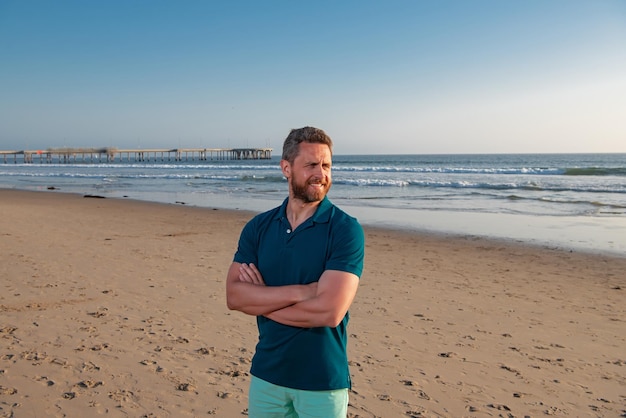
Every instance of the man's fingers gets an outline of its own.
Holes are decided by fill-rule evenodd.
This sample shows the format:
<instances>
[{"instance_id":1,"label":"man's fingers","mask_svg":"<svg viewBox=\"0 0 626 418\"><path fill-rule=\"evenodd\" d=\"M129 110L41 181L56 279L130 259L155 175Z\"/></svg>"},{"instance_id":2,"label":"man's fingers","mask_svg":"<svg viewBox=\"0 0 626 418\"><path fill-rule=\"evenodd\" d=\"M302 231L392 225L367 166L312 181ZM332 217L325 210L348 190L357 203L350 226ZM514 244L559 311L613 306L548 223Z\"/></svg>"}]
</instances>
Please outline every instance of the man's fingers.
<instances>
[{"instance_id":1,"label":"man's fingers","mask_svg":"<svg viewBox=\"0 0 626 418\"><path fill-rule=\"evenodd\" d=\"M240 267L240 273L239 277L240 281L261 285L264 285L264 282L260 273L254 264L248 264L242 263Z\"/></svg>"}]
</instances>

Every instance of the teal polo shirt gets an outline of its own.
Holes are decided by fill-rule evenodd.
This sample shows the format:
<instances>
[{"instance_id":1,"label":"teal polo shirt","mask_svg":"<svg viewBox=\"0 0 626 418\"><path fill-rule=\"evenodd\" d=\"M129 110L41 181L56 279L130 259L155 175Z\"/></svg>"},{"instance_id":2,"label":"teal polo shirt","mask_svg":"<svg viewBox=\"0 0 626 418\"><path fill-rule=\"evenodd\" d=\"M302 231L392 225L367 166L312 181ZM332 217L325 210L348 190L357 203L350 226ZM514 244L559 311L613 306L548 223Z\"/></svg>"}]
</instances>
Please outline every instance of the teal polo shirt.
<instances>
[{"instance_id":1,"label":"teal polo shirt","mask_svg":"<svg viewBox=\"0 0 626 418\"><path fill-rule=\"evenodd\" d=\"M363 269L364 251L364 233L358 221L324 198L320 203L314 215L292 231L286 216L287 199L279 207L258 215L248 222L242 231L234 261L241 263L254 263L259 269L267 286L277 286L295 284L307 284L317 281L325 270L337 270L352 273L360 277ZM253 375L268 382L285 387L304 390L333 390L351 387L347 355L347 326L350 314L346 314L341 323L336 327L301 328L283 325L262 316L257 317L259 339L250 369Z\"/></svg>"}]
</instances>

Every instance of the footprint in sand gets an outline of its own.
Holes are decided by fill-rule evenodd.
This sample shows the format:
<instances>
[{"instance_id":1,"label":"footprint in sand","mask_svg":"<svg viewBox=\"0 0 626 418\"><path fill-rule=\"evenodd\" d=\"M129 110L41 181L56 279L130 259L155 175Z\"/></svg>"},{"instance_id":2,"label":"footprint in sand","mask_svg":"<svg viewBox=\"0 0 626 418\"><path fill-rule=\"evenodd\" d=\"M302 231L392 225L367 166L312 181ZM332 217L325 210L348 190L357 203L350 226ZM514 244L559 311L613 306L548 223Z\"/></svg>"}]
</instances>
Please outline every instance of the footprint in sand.
<instances>
[{"instance_id":1,"label":"footprint in sand","mask_svg":"<svg viewBox=\"0 0 626 418\"><path fill-rule=\"evenodd\" d=\"M82 364L81 369L83 371L99 371L100 369L100 367L95 364L91 362L87 362Z\"/></svg>"},{"instance_id":2,"label":"footprint in sand","mask_svg":"<svg viewBox=\"0 0 626 418\"><path fill-rule=\"evenodd\" d=\"M36 381L41 382L45 385L48 386L52 386L56 383L45 376L36 376L34 379Z\"/></svg>"},{"instance_id":3,"label":"footprint in sand","mask_svg":"<svg viewBox=\"0 0 626 418\"><path fill-rule=\"evenodd\" d=\"M0 385L0 394L3 395L13 395L17 393L17 389L15 388L10 388L3 386Z\"/></svg>"},{"instance_id":4,"label":"footprint in sand","mask_svg":"<svg viewBox=\"0 0 626 418\"><path fill-rule=\"evenodd\" d=\"M120 389L109 393L108 395L112 400L120 402L135 402L136 398L133 392L126 390Z\"/></svg>"},{"instance_id":5,"label":"footprint in sand","mask_svg":"<svg viewBox=\"0 0 626 418\"><path fill-rule=\"evenodd\" d=\"M511 410L507 405L501 404L487 404L487 407L499 410L511 411Z\"/></svg>"},{"instance_id":6,"label":"footprint in sand","mask_svg":"<svg viewBox=\"0 0 626 418\"><path fill-rule=\"evenodd\" d=\"M29 361L33 361L32 365L37 365L41 364L42 361L46 360L48 356L44 353L40 353L35 351L27 351L20 354L20 358Z\"/></svg>"},{"instance_id":7,"label":"footprint in sand","mask_svg":"<svg viewBox=\"0 0 626 418\"><path fill-rule=\"evenodd\" d=\"M101 381L86 380L79 382L76 386L83 388L94 388L103 385L103 382Z\"/></svg>"},{"instance_id":8,"label":"footprint in sand","mask_svg":"<svg viewBox=\"0 0 626 418\"><path fill-rule=\"evenodd\" d=\"M92 312L89 312L86 314L95 318L99 318L107 315L108 313L108 308L104 307L105 308L101 308L96 311Z\"/></svg>"},{"instance_id":9,"label":"footprint in sand","mask_svg":"<svg viewBox=\"0 0 626 418\"><path fill-rule=\"evenodd\" d=\"M176 386L176 388L177 390L187 392L196 392L197 394L197 389L193 384L189 383L181 383Z\"/></svg>"},{"instance_id":10,"label":"footprint in sand","mask_svg":"<svg viewBox=\"0 0 626 418\"><path fill-rule=\"evenodd\" d=\"M69 400L74 399L77 395L77 393L75 392L66 392L62 394L62 396L63 398Z\"/></svg>"}]
</instances>

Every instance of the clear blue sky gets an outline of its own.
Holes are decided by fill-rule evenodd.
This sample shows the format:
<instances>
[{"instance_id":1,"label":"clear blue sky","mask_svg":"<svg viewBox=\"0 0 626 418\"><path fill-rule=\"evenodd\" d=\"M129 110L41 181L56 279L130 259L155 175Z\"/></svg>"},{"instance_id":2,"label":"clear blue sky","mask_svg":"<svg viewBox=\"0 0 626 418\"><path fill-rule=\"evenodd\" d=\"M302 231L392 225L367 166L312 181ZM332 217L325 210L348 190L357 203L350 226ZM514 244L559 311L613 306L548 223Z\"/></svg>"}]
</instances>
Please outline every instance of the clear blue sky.
<instances>
[{"instance_id":1,"label":"clear blue sky","mask_svg":"<svg viewBox=\"0 0 626 418\"><path fill-rule=\"evenodd\" d=\"M626 0L425 1L421 0L287 1L174 1L148 0L56 1L2 0L0 4L0 149L35 149L64 146L136 148L165 147L280 147L290 128L312 125L325 129L334 139L336 154L409 153L626 152Z\"/></svg>"}]
</instances>

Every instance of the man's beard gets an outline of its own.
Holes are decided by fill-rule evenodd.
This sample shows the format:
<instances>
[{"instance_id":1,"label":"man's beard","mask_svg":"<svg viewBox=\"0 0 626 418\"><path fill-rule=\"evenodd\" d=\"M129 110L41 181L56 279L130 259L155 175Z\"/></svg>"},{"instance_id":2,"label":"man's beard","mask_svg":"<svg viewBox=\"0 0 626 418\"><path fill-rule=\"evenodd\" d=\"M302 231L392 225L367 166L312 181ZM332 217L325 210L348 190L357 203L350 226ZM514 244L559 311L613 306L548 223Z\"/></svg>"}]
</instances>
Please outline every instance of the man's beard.
<instances>
[{"instance_id":1,"label":"man's beard","mask_svg":"<svg viewBox=\"0 0 626 418\"><path fill-rule=\"evenodd\" d=\"M298 184L292 176L291 182L292 196L296 199L300 200L305 203L311 203L321 201L326 195L332 183L329 180L321 189L315 189L311 190L308 186L311 184L315 184L316 182L308 181L303 184Z\"/></svg>"}]
</instances>

